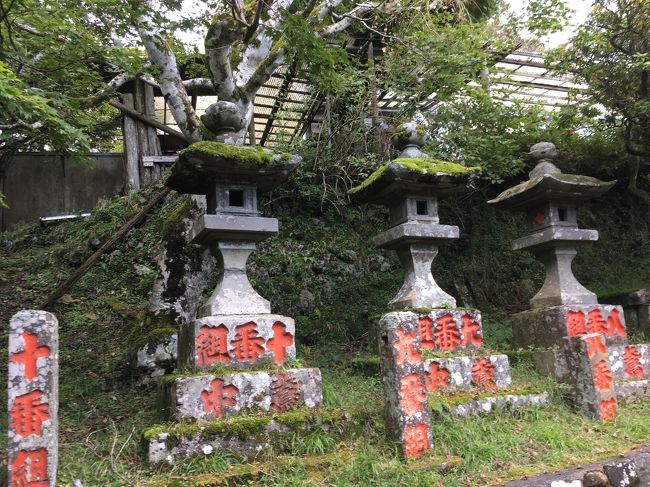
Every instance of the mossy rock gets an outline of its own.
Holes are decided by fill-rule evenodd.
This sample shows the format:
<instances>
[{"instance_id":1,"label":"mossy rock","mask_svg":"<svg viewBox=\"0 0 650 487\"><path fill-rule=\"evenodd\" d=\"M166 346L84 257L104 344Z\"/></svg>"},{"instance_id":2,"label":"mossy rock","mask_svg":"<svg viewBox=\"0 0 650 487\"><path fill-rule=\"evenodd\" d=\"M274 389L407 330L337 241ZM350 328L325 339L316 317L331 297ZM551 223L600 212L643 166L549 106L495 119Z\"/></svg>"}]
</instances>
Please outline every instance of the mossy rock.
<instances>
[{"instance_id":1,"label":"mossy rock","mask_svg":"<svg viewBox=\"0 0 650 487\"><path fill-rule=\"evenodd\" d=\"M258 146L236 146L214 141L199 141L179 152L179 156L166 183L167 186L182 193L197 194L207 194L216 183L251 185L256 186L259 191L270 191L283 182L301 161L301 157L287 153L276 153Z\"/></svg>"},{"instance_id":2,"label":"mossy rock","mask_svg":"<svg viewBox=\"0 0 650 487\"><path fill-rule=\"evenodd\" d=\"M480 167L468 167L458 163L449 162L426 158L398 158L384 165L378 169L359 185L348 191L352 198L360 202L372 202L377 201L385 197L385 193L391 193L398 188L403 191L421 191L425 190L448 191L463 185L480 171Z\"/></svg>"}]
</instances>

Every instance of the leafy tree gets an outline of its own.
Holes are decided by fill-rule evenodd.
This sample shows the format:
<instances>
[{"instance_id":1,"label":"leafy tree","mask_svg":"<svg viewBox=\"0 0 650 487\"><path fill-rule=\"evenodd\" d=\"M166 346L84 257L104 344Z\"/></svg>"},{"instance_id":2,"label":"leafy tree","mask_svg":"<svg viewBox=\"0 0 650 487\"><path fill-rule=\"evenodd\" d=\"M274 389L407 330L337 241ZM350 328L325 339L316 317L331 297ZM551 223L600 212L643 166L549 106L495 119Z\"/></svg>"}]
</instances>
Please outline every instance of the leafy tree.
<instances>
[{"instance_id":1,"label":"leafy tree","mask_svg":"<svg viewBox=\"0 0 650 487\"><path fill-rule=\"evenodd\" d=\"M610 133L617 132L629 154L629 190L650 206L650 194L638 186L639 166L650 158L650 3L643 0L597 0L587 22L579 29L570 46L555 53L555 57L565 71L575 71L589 86L591 109L600 107L603 124Z\"/></svg>"}]
</instances>

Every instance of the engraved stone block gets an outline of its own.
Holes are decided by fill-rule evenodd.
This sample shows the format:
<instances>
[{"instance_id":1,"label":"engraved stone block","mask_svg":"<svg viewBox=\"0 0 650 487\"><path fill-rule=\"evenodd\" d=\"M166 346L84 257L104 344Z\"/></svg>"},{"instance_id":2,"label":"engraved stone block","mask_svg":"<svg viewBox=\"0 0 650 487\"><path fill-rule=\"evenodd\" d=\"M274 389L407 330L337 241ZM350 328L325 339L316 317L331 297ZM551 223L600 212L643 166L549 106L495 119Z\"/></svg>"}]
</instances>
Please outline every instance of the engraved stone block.
<instances>
[{"instance_id":1,"label":"engraved stone block","mask_svg":"<svg viewBox=\"0 0 650 487\"><path fill-rule=\"evenodd\" d=\"M434 351L453 351L469 349L481 349L483 344L483 334L480 310L472 309L452 309L441 308L432 310L427 314L420 314L417 318L422 348Z\"/></svg>"},{"instance_id":2,"label":"engraved stone block","mask_svg":"<svg viewBox=\"0 0 650 487\"><path fill-rule=\"evenodd\" d=\"M58 458L58 323L55 316L45 311L26 310L18 313L11 318L9 329L8 404L9 414L8 441L8 457L9 485L13 486L32 485L42 487L56 485L56 478Z\"/></svg>"},{"instance_id":3,"label":"engraved stone block","mask_svg":"<svg viewBox=\"0 0 650 487\"><path fill-rule=\"evenodd\" d=\"M616 380L620 380L641 379L650 377L650 346L646 344L639 344L637 345L630 345L608 346L607 349L610 367Z\"/></svg>"},{"instance_id":4,"label":"engraved stone block","mask_svg":"<svg viewBox=\"0 0 650 487\"><path fill-rule=\"evenodd\" d=\"M199 319L182 327L179 339L179 364L181 368L188 366L203 370L219 365L226 366L245 367L263 361L268 361L280 365L295 357L295 323L292 318L270 314L262 315L217 315Z\"/></svg>"},{"instance_id":5,"label":"engraved stone block","mask_svg":"<svg viewBox=\"0 0 650 487\"><path fill-rule=\"evenodd\" d=\"M622 343L627 343L627 334L624 313L620 306L593 304L595 305L582 305L560 306L525 311L512 316L513 339L518 346L525 347L529 346L544 347L562 346L564 336L576 336L591 333L598 333L603 335L607 344Z\"/></svg>"},{"instance_id":6,"label":"engraved stone block","mask_svg":"<svg viewBox=\"0 0 650 487\"><path fill-rule=\"evenodd\" d=\"M320 370L315 368L304 369L291 369L281 372L257 372L216 375L208 374L176 378L170 387L169 396L172 416L179 420L190 418L202 421L207 421L242 412L269 411L276 412L285 412L304 405L310 409L322 405L321 379Z\"/></svg>"},{"instance_id":7,"label":"engraved stone block","mask_svg":"<svg viewBox=\"0 0 650 487\"><path fill-rule=\"evenodd\" d=\"M460 356L448 358L434 358L424 362L425 380L427 391L468 389L475 388L486 390L496 390L508 387L511 383L510 369L507 355L492 355L490 356Z\"/></svg>"}]
</instances>

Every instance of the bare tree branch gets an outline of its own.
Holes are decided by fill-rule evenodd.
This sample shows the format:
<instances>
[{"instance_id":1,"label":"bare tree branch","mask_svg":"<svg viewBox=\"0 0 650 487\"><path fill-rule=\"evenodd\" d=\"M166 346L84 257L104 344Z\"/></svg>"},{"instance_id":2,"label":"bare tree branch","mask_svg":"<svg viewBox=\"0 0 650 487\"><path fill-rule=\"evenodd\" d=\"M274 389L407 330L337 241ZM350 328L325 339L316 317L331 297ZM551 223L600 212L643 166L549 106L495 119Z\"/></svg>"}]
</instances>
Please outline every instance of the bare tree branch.
<instances>
[{"instance_id":1,"label":"bare tree branch","mask_svg":"<svg viewBox=\"0 0 650 487\"><path fill-rule=\"evenodd\" d=\"M347 13L340 15L332 14L336 18L340 18L341 20L323 28L318 32L321 37L327 37L343 31L350 27L351 24L361 16L370 11L376 8L376 5L372 3L361 3Z\"/></svg>"},{"instance_id":2,"label":"bare tree branch","mask_svg":"<svg viewBox=\"0 0 650 487\"><path fill-rule=\"evenodd\" d=\"M200 128L201 123L192 106L191 101L183 84L178 68L176 57L167 43L159 33L155 31L150 18L143 15L138 20L137 28L151 62L158 67L161 73L160 78L161 89L174 118L182 132L193 140L201 140L202 136ZM152 0L140 0L152 9Z\"/></svg>"}]
</instances>

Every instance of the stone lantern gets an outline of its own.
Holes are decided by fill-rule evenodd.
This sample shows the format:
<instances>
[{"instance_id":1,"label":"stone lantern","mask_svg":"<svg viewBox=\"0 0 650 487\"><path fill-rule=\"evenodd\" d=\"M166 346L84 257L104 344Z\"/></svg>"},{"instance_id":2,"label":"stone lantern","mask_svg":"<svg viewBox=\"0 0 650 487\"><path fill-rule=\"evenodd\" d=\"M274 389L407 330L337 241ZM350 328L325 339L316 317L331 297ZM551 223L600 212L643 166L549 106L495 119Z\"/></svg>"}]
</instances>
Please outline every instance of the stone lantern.
<instances>
[{"instance_id":1,"label":"stone lantern","mask_svg":"<svg viewBox=\"0 0 650 487\"><path fill-rule=\"evenodd\" d=\"M192 243L209 246L220 256L221 274L217 287L200 309L196 320L183 324L179 332L178 356L179 370L167 391L169 407L175 419L208 421L234 414L269 412L282 413L298 407L316 407L322 403L321 377L319 369L311 368L291 369L288 363L295 358L295 324L292 318L271 313L271 304L254 290L247 277L246 262L257 243L278 233L278 219L258 216L257 192L269 192L283 182L301 161L301 157L275 153L261 148L234 146L220 142L205 141L193 144L181 152L166 185L182 193L203 194L207 199L207 210L194 224L191 230Z\"/></svg>"},{"instance_id":2,"label":"stone lantern","mask_svg":"<svg viewBox=\"0 0 650 487\"><path fill-rule=\"evenodd\" d=\"M401 150L399 157L378 169L359 186L349 191L355 201L383 204L389 208L391 227L374 238L374 244L381 248L395 250L406 272L403 284L397 295L388 305L389 312L380 317L378 328L378 344L383 381L388 429L401 444L403 456L410 459L419 456L432 447L431 423L428 395L435 392L449 393L471 390L491 391L495 396L485 398L485 404L460 404L459 412L492 410L492 404L504 406L509 400L516 407L546 400L546 396L532 398L515 394L505 399L496 397L498 389L507 388L511 382L508 359L506 355L482 355L483 334L480 311L473 309L457 308L455 299L439 287L431 274L431 266L440 242L460 237L458 227L439 223L438 200L463 187L479 169L432 159L420 150L426 139L425 129L412 122L400 126L394 138L395 146Z\"/></svg>"},{"instance_id":3,"label":"stone lantern","mask_svg":"<svg viewBox=\"0 0 650 487\"><path fill-rule=\"evenodd\" d=\"M456 300L437 285L431 271L431 265L438 252L438 245L445 241L459 238L458 226L439 224L438 200L462 187L477 170L453 163L432 160L420 150L426 139L421 127L412 122L403 125L393 138L395 145L400 151L399 157L379 169L363 183L350 191L353 200L360 203L374 203L388 207L390 216L389 229L376 236L372 241L376 246L384 249L395 250L406 273L402 287L388 305L389 310L401 310L409 308L455 308Z\"/></svg>"},{"instance_id":4,"label":"stone lantern","mask_svg":"<svg viewBox=\"0 0 650 487\"><path fill-rule=\"evenodd\" d=\"M560 153L552 143L542 141L531 148L529 158L536 165L529 175L529 179L507 190L489 202L497 207L526 212L531 233L513 242L513 250L528 250L545 265L546 277L543 286L530 301L531 310L513 316L513 334L519 346L548 346L561 345L563 337L592 332L604 332L609 341L619 341L625 337L623 312L614 306L598 305L596 295L579 283L573 274L571 264L580 246L598 240L598 231L578 228L575 211L578 205L605 194L616 182L604 182L589 176L565 174L554 164Z\"/></svg>"}]
</instances>

